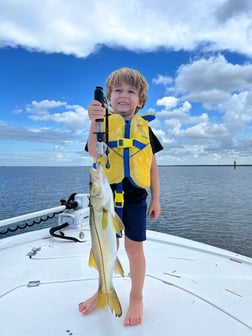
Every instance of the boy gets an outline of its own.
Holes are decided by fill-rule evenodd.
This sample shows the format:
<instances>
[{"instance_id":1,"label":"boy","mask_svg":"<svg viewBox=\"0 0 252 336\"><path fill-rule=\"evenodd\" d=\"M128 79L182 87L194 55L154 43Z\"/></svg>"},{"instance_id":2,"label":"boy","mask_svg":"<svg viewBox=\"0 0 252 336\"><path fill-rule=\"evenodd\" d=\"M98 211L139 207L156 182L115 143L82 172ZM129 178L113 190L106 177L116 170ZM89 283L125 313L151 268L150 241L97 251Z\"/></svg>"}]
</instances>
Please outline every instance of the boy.
<instances>
[{"instance_id":1,"label":"boy","mask_svg":"<svg viewBox=\"0 0 252 336\"><path fill-rule=\"evenodd\" d=\"M124 326L134 326L140 324L143 318L143 289L146 265L143 247L143 243L146 239L146 218L147 206L146 201L147 193L146 188L150 187L151 197L148 214L153 220L157 219L160 213L159 177L158 168L154 154L163 148L162 146L144 119L137 114L138 110L144 107L147 97L148 84L142 74L133 69L123 68L115 71L106 79L106 94L113 111L112 116L117 115L115 118L109 117L109 152L108 156L110 168L103 167L113 191L116 195L118 187L123 194L124 201L122 219L125 226L125 247L129 260L131 279L131 289L128 309L124 322ZM96 119L103 119L105 110L99 101L93 100L88 108L88 112L91 122L90 133L88 141L88 151L92 157L96 159ZM79 304L79 311L86 315L93 311L97 305L97 292L91 298ZM134 139L134 145L129 145L128 139ZM119 147L117 140L122 137L124 138ZM112 118L116 119L114 123Z\"/></svg>"}]
</instances>

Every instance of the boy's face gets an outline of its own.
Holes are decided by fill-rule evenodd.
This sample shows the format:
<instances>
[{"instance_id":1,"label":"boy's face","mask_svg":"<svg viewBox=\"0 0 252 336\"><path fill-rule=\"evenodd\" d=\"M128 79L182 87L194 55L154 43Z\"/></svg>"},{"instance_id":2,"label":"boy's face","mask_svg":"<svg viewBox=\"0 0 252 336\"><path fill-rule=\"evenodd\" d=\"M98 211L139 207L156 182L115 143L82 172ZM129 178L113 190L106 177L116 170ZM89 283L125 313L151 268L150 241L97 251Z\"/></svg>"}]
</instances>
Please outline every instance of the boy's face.
<instances>
[{"instance_id":1,"label":"boy's face","mask_svg":"<svg viewBox=\"0 0 252 336\"><path fill-rule=\"evenodd\" d=\"M136 109L142 107L142 105L139 98L139 92L136 88L129 85L125 83L122 83L121 85L113 88L111 93L110 102L114 112L119 114L126 120L130 119L135 113Z\"/></svg>"}]
</instances>

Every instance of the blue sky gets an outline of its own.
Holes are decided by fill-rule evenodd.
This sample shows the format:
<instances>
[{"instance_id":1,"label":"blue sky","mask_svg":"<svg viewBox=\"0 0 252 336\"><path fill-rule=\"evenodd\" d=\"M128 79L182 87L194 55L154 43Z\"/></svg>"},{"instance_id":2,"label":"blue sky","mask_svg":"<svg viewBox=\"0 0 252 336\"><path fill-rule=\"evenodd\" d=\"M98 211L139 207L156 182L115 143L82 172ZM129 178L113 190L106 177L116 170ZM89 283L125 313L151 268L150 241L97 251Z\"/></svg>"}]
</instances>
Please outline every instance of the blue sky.
<instances>
[{"instance_id":1,"label":"blue sky","mask_svg":"<svg viewBox=\"0 0 252 336\"><path fill-rule=\"evenodd\" d=\"M150 85L148 97L143 113L152 112L157 116L150 124L164 146L164 150L157 155L158 164L232 164L235 159L238 164L252 164L252 5L250 0L214 0L210 2L205 0L182 0L172 1L132 0L127 3L115 1L50 0L39 5L34 1L2 0L0 4L0 165L71 166L89 165L92 161L83 149L88 136L89 124L87 108L93 97L93 91L96 85L104 86L106 78L112 71L124 66L135 68L143 73Z\"/></svg>"}]
</instances>

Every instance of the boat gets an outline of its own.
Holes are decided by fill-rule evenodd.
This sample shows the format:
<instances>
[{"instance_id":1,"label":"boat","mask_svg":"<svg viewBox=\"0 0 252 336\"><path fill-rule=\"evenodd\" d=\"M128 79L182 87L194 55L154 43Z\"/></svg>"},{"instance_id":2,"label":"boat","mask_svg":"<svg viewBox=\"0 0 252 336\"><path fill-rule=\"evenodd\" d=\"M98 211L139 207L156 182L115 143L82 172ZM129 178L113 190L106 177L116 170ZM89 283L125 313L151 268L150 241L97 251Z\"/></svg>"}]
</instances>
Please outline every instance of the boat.
<instances>
[{"instance_id":1,"label":"boat","mask_svg":"<svg viewBox=\"0 0 252 336\"><path fill-rule=\"evenodd\" d=\"M144 290L144 319L142 324L132 327L124 327L123 317L126 312L130 287L130 277L128 263L123 244L117 253L125 271L125 277L114 275L113 282L121 302L123 314L120 318L112 314L109 308L97 310L86 316L82 315L78 310L78 303L89 297L97 290L98 272L88 266L88 258L91 245L89 226L88 194L74 194L70 202L51 208L0 221L0 231L21 222L57 213L57 222L50 228L42 226L38 229L0 238L0 315L2 336L35 336L132 335L166 335L181 336L186 335L203 336L247 336L252 335L252 258L205 244L167 234L148 230L145 251L147 266Z\"/></svg>"}]
</instances>

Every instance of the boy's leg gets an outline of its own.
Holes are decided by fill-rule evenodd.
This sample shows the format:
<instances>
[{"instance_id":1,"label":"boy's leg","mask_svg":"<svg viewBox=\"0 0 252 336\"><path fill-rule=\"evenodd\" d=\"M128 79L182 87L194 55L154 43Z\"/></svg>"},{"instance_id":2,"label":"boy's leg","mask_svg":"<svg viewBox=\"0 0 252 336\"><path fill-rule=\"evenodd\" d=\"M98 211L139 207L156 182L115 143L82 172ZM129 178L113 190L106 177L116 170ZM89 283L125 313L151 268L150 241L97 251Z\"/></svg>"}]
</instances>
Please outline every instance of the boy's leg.
<instances>
[{"instance_id":1,"label":"boy's leg","mask_svg":"<svg viewBox=\"0 0 252 336\"><path fill-rule=\"evenodd\" d=\"M129 306L124 322L124 326L133 326L141 323L143 318L143 295L142 295L145 276L146 265L144 253L143 248L143 242L137 242L125 237L125 247L129 260L132 286L131 288Z\"/></svg>"}]
</instances>

